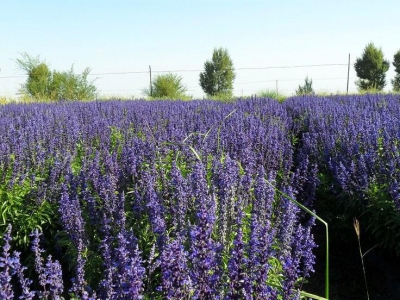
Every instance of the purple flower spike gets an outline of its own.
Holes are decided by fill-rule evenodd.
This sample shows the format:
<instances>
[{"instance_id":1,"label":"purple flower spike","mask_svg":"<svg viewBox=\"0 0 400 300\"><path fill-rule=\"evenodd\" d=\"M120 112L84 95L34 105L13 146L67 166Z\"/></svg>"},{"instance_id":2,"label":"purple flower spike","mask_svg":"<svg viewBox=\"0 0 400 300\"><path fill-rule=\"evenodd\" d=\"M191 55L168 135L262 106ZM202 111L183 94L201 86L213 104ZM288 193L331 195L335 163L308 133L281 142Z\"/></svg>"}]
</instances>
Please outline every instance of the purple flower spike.
<instances>
[{"instance_id":1,"label":"purple flower spike","mask_svg":"<svg viewBox=\"0 0 400 300\"><path fill-rule=\"evenodd\" d=\"M12 300L14 295L11 283L12 271L15 265L15 260L11 257L9 252L11 248L10 243L12 239L11 236L11 230L12 226L9 224L6 232L3 238L5 243L3 247L3 252L0 258L0 299Z\"/></svg>"}]
</instances>

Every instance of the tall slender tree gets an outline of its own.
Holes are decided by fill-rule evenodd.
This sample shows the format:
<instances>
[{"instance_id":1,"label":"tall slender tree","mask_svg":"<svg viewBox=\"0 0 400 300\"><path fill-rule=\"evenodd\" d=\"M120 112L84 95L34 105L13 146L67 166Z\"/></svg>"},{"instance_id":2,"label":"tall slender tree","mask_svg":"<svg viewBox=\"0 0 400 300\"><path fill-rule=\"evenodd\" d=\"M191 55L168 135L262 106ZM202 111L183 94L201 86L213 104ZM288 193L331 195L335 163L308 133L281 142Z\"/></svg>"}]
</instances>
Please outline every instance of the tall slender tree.
<instances>
[{"instance_id":1,"label":"tall slender tree","mask_svg":"<svg viewBox=\"0 0 400 300\"><path fill-rule=\"evenodd\" d=\"M392 79L393 90L398 92L399 90L400 92L400 50L398 50L395 54L394 56L393 65L395 68L396 75L395 76L393 80Z\"/></svg>"},{"instance_id":2,"label":"tall slender tree","mask_svg":"<svg viewBox=\"0 0 400 300\"><path fill-rule=\"evenodd\" d=\"M390 65L389 61L385 60L383 53L381 48L377 49L373 43L369 43L365 48L360 59L358 57L354 66L356 72L359 79L355 82L360 90L372 90L372 89L380 91L385 87L386 83L385 74L388 70Z\"/></svg>"},{"instance_id":3,"label":"tall slender tree","mask_svg":"<svg viewBox=\"0 0 400 300\"><path fill-rule=\"evenodd\" d=\"M233 82L236 76L234 71L233 62L229 55L228 50L223 48L215 48L212 57L211 62L207 60L204 64L204 72L200 73L200 85L205 93L210 96L231 96L233 89Z\"/></svg>"}]
</instances>

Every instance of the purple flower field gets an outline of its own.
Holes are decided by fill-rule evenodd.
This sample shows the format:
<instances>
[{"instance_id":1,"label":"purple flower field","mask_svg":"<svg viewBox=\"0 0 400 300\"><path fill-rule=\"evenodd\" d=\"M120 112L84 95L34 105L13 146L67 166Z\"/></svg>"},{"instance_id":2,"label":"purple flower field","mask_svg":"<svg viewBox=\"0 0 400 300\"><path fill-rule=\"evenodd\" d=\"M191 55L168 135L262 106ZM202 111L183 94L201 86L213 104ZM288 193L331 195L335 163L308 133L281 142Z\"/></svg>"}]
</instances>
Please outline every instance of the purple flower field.
<instances>
[{"instance_id":1,"label":"purple flower field","mask_svg":"<svg viewBox=\"0 0 400 300\"><path fill-rule=\"evenodd\" d=\"M376 231L376 238L382 246L400 252L400 244L393 238L400 229L400 153L400 95L324 96L293 97L282 103L269 99L239 100L233 104L210 101L142 101L68 102L53 104L12 104L0 106L0 228L0 299L59 299L64 298L87 299L299 299L301 290L307 290L307 284L303 282L314 270L315 262L314 219L290 200L294 199L319 214L317 192L320 187L328 188L335 201L364 212L379 227L391 219L391 229Z\"/></svg>"}]
</instances>

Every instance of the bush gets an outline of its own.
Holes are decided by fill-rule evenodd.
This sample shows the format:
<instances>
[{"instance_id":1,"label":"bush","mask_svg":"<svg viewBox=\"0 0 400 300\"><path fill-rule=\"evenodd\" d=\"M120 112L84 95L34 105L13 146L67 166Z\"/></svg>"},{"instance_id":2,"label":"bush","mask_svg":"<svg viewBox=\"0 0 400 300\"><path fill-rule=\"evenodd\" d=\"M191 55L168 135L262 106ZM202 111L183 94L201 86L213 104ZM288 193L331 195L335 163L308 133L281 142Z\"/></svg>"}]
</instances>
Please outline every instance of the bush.
<instances>
[{"instance_id":1,"label":"bush","mask_svg":"<svg viewBox=\"0 0 400 300\"><path fill-rule=\"evenodd\" d=\"M185 94L186 90L186 86L182 85L182 77L175 74L169 73L162 75L157 75L151 85L150 89L147 88L143 90L144 94L148 97L155 99L189 99L190 97Z\"/></svg>"},{"instance_id":2,"label":"bush","mask_svg":"<svg viewBox=\"0 0 400 300\"><path fill-rule=\"evenodd\" d=\"M16 60L16 61L20 68L26 72L28 76L27 80L21 87L22 98L29 101L32 100L42 100L46 101L59 100L86 100L95 99L97 95L97 90L92 81L88 81L87 78L90 72L89 68L85 69L82 74L75 74L72 67L68 72L62 71L64 72L55 71L51 72L46 62L41 61L39 57L34 58L23 52L22 58Z\"/></svg>"},{"instance_id":3,"label":"bush","mask_svg":"<svg viewBox=\"0 0 400 300\"><path fill-rule=\"evenodd\" d=\"M296 95L314 95L315 93L312 86L312 79L308 79L308 75L305 80L305 82L303 86L301 86L299 85L298 89L296 91Z\"/></svg>"}]
</instances>

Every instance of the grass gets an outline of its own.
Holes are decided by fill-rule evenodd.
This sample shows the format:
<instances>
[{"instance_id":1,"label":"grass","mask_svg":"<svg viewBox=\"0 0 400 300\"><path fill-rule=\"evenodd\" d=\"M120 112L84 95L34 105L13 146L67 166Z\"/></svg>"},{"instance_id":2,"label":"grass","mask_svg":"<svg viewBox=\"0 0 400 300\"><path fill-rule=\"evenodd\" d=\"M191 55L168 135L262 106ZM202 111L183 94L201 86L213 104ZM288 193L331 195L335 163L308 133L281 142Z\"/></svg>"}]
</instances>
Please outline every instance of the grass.
<instances>
[{"instance_id":1,"label":"grass","mask_svg":"<svg viewBox=\"0 0 400 300\"><path fill-rule=\"evenodd\" d=\"M0 96L0 105L8 104L12 103L16 103L19 102L17 99L9 97L4 96Z\"/></svg>"},{"instance_id":2,"label":"grass","mask_svg":"<svg viewBox=\"0 0 400 300\"><path fill-rule=\"evenodd\" d=\"M288 97L274 90L270 90L266 89L268 90L263 90L258 92L256 95L258 97L263 97L278 100L276 101L282 102L286 100L287 98Z\"/></svg>"}]
</instances>

